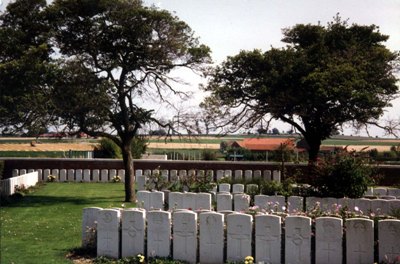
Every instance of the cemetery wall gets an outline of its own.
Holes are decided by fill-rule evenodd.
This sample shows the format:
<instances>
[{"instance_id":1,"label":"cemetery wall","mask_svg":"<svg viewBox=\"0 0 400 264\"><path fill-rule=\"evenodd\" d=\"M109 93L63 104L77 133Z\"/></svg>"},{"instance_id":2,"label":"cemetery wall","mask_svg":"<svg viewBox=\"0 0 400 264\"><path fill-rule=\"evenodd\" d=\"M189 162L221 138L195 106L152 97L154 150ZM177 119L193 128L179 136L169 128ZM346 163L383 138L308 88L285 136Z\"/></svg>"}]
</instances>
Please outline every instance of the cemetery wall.
<instances>
[{"instance_id":1,"label":"cemetery wall","mask_svg":"<svg viewBox=\"0 0 400 264\"><path fill-rule=\"evenodd\" d=\"M37 184L39 180L38 172L36 171L37 172L32 172L15 177L10 178L3 180L0 181L0 195L3 196L7 196L11 195L15 193L15 187L19 187L23 186L26 188L28 188Z\"/></svg>"},{"instance_id":2,"label":"cemetery wall","mask_svg":"<svg viewBox=\"0 0 400 264\"><path fill-rule=\"evenodd\" d=\"M285 217L264 214L253 216L249 214L235 213L202 212L198 213L189 210L165 211L148 211L140 209L119 209L85 208L83 212L82 233L82 245L87 247L91 244L96 246L98 256L107 256L115 258L143 255L147 257L165 257L170 256L174 259L186 261L190 263L219 263L244 261L246 257L253 256L255 263L369 263L379 262L392 263L400 256L400 220L381 220L376 222L363 218L352 218L345 221L339 218L329 217L317 217L314 222L310 217L290 215ZM92 233L86 231L97 229L97 238Z\"/></svg>"},{"instance_id":3,"label":"cemetery wall","mask_svg":"<svg viewBox=\"0 0 400 264\"><path fill-rule=\"evenodd\" d=\"M32 158L2 158L4 161L4 178L9 178L16 175L12 173L15 170L39 170L43 171L47 169L54 170L90 170L90 171L107 169L108 170L119 170L123 169L123 164L121 160L103 159L54 159ZM278 163L256 162L234 162L212 161L174 161L152 160L134 160L134 168L141 170L153 170L157 169L170 171L173 170L198 170L213 171L214 177L218 170L240 170L244 174L245 170L256 171L268 171L281 170L281 165ZM377 170L381 177L377 184L387 186L400 185L400 166L390 165L378 165ZM306 183L310 181L308 177L306 165L286 163L285 169L289 175L292 172L300 170L305 172L303 178L299 179L299 182Z\"/></svg>"}]
</instances>

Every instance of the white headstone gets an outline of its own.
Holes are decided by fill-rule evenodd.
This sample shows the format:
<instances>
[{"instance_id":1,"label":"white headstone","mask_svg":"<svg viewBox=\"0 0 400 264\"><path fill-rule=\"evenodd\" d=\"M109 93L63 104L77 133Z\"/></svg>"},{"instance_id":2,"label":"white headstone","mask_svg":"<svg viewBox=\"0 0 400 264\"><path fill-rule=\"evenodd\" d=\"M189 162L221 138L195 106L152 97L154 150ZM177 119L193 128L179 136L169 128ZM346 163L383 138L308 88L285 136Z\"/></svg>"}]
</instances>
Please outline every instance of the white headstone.
<instances>
[{"instance_id":1,"label":"white headstone","mask_svg":"<svg viewBox=\"0 0 400 264\"><path fill-rule=\"evenodd\" d=\"M366 215L370 213L371 211L371 201L370 199L360 198L358 199L354 199L355 210L356 212L358 208L358 213Z\"/></svg>"},{"instance_id":2,"label":"white headstone","mask_svg":"<svg viewBox=\"0 0 400 264\"><path fill-rule=\"evenodd\" d=\"M396 263L396 261L399 261L400 253L400 220L380 220L378 224L379 257L379 263Z\"/></svg>"},{"instance_id":3,"label":"white headstone","mask_svg":"<svg viewBox=\"0 0 400 264\"><path fill-rule=\"evenodd\" d=\"M146 177L144 176L136 176L136 182L137 180L136 186L137 184L137 189L138 191L147 189L145 188L146 182Z\"/></svg>"},{"instance_id":4,"label":"white headstone","mask_svg":"<svg viewBox=\"0 0 400 264\"><path fill-rule=\"evenodd\" d=\"M187 177L187 171L185 170L179 170L179 178L182 179L188 178Z\"/></svg>"},{"instance_id":5,"label":"white headstone","mask_svg":"<svg viewBox=\"0 0 400 264\"><path fill-rule=\"evenodd\" d=\"M292 196L288 197L288 204L287 202L288 211L289 213L302 212L303 210L303 197L299 196Z\"/></svg>"},{"instance_id":6,"label":"white headstone","mask_svg":"<svg viewBox=\"0 0 400 264\"><path fill-rule=\"evenodd\" d=\"M82 171L82 169L77 169L75 172L76 178L76 182L82 182L83 178Z\"/></svg>"},{"instance_id":7,"label":"white headstone","mask_svg":"<svg viewBox=\"0 0 400 264\"><path fill-rule=\"evenodd\" d=\"M151 205L150 197L150 193L152 192L145 190L141 190L143 191L138 191L136 194L137 200L137 204L138 208L142 208L146 210L149 210Z\"/></svg>"},{"instance_id":8,"label":"white headstone","mask_svg":"<svg viewBox=\"0 0 400 264\"><path fill-rule=\"evenodd\" d=\"M388 188L388 195L397 197L399 200L400 196L400 189L398 188Z\"/></svg>"},{"instance_id":9,"label":"white headstone","mask_svg":"<svg viewBox=\"0 0 400 264\"><path fill-rule=\"evenodd\" d=\"M161 172L161 176L167 181L169 181L169 171L167 170L162 170Z\"/></svg>"},{"instance_id":10,"label":"white headstone","mask_svg":"<svg viewBox=\"0 0 400 264\"><path fill-rule=\"evenodd\" d=\"M108 182L109 180L109 174L107 169L102 169L101 172L100 179L101 177L101 182Z\"/></svg>"},{"instance_id":11,"label":"white headstone","mask_svg":"<svg viewBox=\"0 0 400 264\"><path fill-rule=\"evenodd\" d=\"M21 174L19 175L23 175L27 174L27 170L25 169L20 169L19 173Z\"/></svg>"},{"instance_id":12,"label":"white headstone","mask_svg":"<svg viewBox=\"0 0 400 264\"><path fill-rule=\"evenodd\" d=\"M109 172L109 177L110 181L112 181L114 177L118 176L117 175L117 171L114 169L110 169Z\"/></svg>"},{"instance_id":13,"label":"white headstone","mask_svg":"<svg viewBox=\"0 0 400 264\"><path fill-rule=\"evenodd\" d=\"M212 208L212 195L209 193L200 193L196 194L196 204L194 210L211 210Z\"/></svg>"},{"instance_id":14,"label":"white headstone","mask_svg":"<svg viewBox=\"0 0 400 264\"><path fill-rule=\"evenodd\" d=\"M331 264L342 263L343 252L342 247L342 241L343 237L342 228L343 223L342 219L331 217L320 217L316 219L316 237L315 235L316 243L316 263L322 263Z\"/></svg>"},{"instance_id":15,"label":"white headstone","mask_svg":"<svg viewBox=\"0 0 400 264\"><path fill-rule=\"evenodd\" d=\"M306 208L307 212L309 212L313 210L321 210L321 204L322 198L310 196L311 197L306 197Z\"/></svg>"},{"instance_id":16,"label":"white headstone","mask_svg":"<svg viewBox=\"0 0 400 264\"><path fill-rule=\"evenodd\" d=\"M272 181L272 174L270 170L265 170L264 173L264 180L268 181Z\"/></svg>"},{"instance_id":17,"label":"white headstone","mask_svg":"<svg viewBox=\"0 0 400 264\"><path fill-rule=\"evenodd\" d=\"M374 233L373 220L369 220L360 218L352 218L345 221L346 231L346 255L347 263L374 263Z\"/></svg>"},{"instance_id":18,"label":"white headstone","mask_svg":"<svg viewBox=\"0 0 400 264\"><path fill-rule=\"evenodd\" d=\"M115 209L103 209L98 212L97 223L97 256L106 256L114 258L119 258L120 238L119 234L120 222L120 211Z\"/></svg>"},{"instance_id":19,"label":"white headstone","mask_svg":"<svg viewBox=\"0 0 400 264\"><path fill-rule=\"evenodd\" d=\"M209 264L219 263L223 263L224 253L224 215L220 213L212 212L208 212L204 213L201 213L199 217L200 219L200 232L199 245L200 263Z\"/></svg>"},{"instance_id":20,"label":"white headstone","mask_svg":"<svg viewBox=\"0 0 400 264\"><path fill-rule=\"evenodd\" d=\"M341 206L339 207L345 210L352 211L353 211L355 206L354 203L354 199L348 198L342 198L338 199L338 206Z\"/></svg>"},{"instance_id":21,"label":"white headstone","mask_svg":"<svg viewBox=\"0 0 400 264\"><path fill-rule=\"evenodd\" d=\"M254 198L254 205L259 207L262 210L266 211L271 212L272 208L273 209L270 203L269 204L269 199L267 195L255 195Z\"/></svg>"},{"instance_id":22,"label":"white headstone","mask_svg":"<svg viewBox=\"0 0 400 264\"><path fill-rule=\"evenodd\" d=\"M306 217L302 216L288 216L285 221L285 263L311 263L311 218Z\"/></svg>"},{"instance_id":23,"label":"white headstone","mask_svg":"<svg viewBox=\"0 0 400 264\"><path fill-rule=\"evenodd\" d=\"M387 194L387 188L385 187L375 187L373 190L373 195L379 197L388 195Z\"/></svg>"},{"instance_id":24,"label":"white headstone","mask_svg":"<svg viewBox=\"0 0 400 264\"><path fill-rule=\"evenodd\" d=\"M170 173L170 180L173 184L174 183L179 181L178 172L177 170L171 170Z\"/></svg>"},{"instance_id":25,"label":"white headstone","mask_svg":"<svg viewBox=\"0 0 400 264\"><path fill-rule=\"evenodd\" d=\"M232 187L232 193L235 194L240 194L244 193L244 184L233 184Z\"/></svg>"},{"instance_id":26,"label":"white headstone","mask_svg":"<svg viewBox=\"0 0 400 264\"><path fill-rule=\"evenodd\" d=\"M373 196L373 187L369 186L368 188L367 186L367 190L364 194L364 196Z\"/></svg>"},{"instance_id":27,"label":"white headstone","mask_svg":"<svg viewBox=\"0 0 400 264\"><path fill-rule=\"evenodd\" d=\"M68 169L67 176L67 180L70 182L74 182L75 180L75 170L73 169Z\"/></svg>"},{"instance_id":28,"label":"white headstone","mask_svg":"<svg viewBox=\"0 0 400 264\"><path fill-rule=\"evenodd\" d=\"M90 175L90 171L89 169L85 169L84 171L83 169L83 181L86 182L90 182L91 180Z\"/></svg>"},{"instance_id":29,"label":"white headstone","mask_svg":"<svg viewBox=\"0 0 400 264\"><path fill-rule=\"evenodd\" d=\"M275 170L273 171L272 180L277 182L281 182L281 171L277 170Z\"/></svg>"},{"instance_id":30,"label":"white headstone","mask_svg":"<svg viewBox=\"0 0 400 264\"><path fill-rule=\"evenodd\" d=\"M155 191L150 193L150 210L155 209L164 209L164 192L159 191Z\"/></svg>"},{"instance_id":31,"label":"white headstone","mask_svg":"<svg viewBox=\"0 0 400 264\"><path fill-rule=\"evenodd\" d=\"M271 215L256 215L255 218L255 259L256 263L262 263L281 264L281 219L279 216Z\"/></svg>"},{"instance_id":32,"label":"white headstone","mask_svg":"<svg viewBox=\"0 0 400 264\"><path fill-rule=\"evenodd\" d=\"M43 173L43 181L47 181L48 177L51 173L50 174L50 169L45 169Z\"/></svg>"},{"instance_id":33,"label":"white headstone","mask_svg":"<svg viewBox=\"0 0 400 264\"><path fill-rule=\"evenodd\" d=\"M179 192L170 192L169 195L168 200L169 210L178 209L183 209L183 197L184 197L183 193Z\"/></svg>"},{"instance_id":34,"label":"white headstone","mask_svg":"<svg viewBox=\"0 0 400 264\"><path fill-rule=\"evenodd\" d=\"M231 189L231 185L227 183L222 183L224 184L219 184L218 186L219 192L228 192L232 191L229 189Z\"/></svg>"},{"instance_id":35,"label":"white headstone","mask_svg":"<svg viewBox=\"0 0 400 264\"><path fill-rule=\"evenodd\" d=\"M194 210L194 209L196 206L196 193L188 192L186 193L184 193L183 200L182 209L185 209Z\"/></svg>"},{"instance_id":36,"label":"white headstone","mask_svg":"<svg viewBox=\"0 0 400 264\"><path fill-rule=\"evenodd\" d=\"M332 212L336 210L338 205L338 199L336 198L331 197L321 198L321 210L327 212Z\"/></svg>"},{"instance_id":37,"label":"white headstone","mask_svg":"<svg viewBox=\"0 0 400 264\"><path fill-rule=\"evenodd\" d=\"M60 169L60 182L65 182L67 179L67 170L65 169Z\"/></svg>"},{"instance_id":38,"label":"white headstone","mask_svg":"<svg viewBox=\"0 0 400 264\"><path fill-rule=\"evenodd\" d=\"M147 213L147 257L167 257L170 255L171 239L170 241L171 233L171 213L166 211L151 211Z\"/></svg>"},{"instance_id":39,"label":"white headstone","mask_svg":"<svg viewBox=\"0 0 400 264\"><path fill-rule=\"evenodd\" d=\"M225 178L232 179L232 170L225 170L224 175Z\"/></svg>"},{"instance_id":40,"label":"white headstone","mask_svg":"<svg viewBox=\"0 0 400 264\"><path fill-rule=\"evenodd\" d=\"M286 210L286 206L285 197L280 195L275 195L277 196L268 196L268 200L272 205L273 207L275 212L282 212Z\"/></svg>"},{"instance_id":41,"label":"white headstone","mask_svg":"<svg viewBox=\"0 0 400 264\"><path fill-rule=\"evenodd\" d=\"M234 194L234 211L239 212L244 212L248 210L250 205L250 196L246 194Z\"/></svg>"},{"instance_id":42,"label":"white headstone","mask_svg":"<svg viewBox=\"0 0 400 264\"><path fill-rule=\"evenodd\" d=\"M380 199L375 199L371 200L371 212L372 212L377 215L385 215L389 213L389 205L388 200Z\"/></svg>"},{"instance_id":43,"label":"white headstone","mask_svg":"<svg viewBox=\"0 0 400 264\"><path fill-rule=\"evenodd\" d=\"M216 195L217 199L217 211L232 210L232 195L229 193L219 193Z\"/></svg>"},{"instance_id":44,"label":"white headstone","mask_svg":"<svg viewBox=\"0 0 400 264\"><path fill-rule=\"evenodd\" d=\"M121 177L121 182L123 182L124 184L125 180L125 170L123 169L121 169L117 171L117 175Z\"/></svg>"},{"instance_id":45,"label":"white headstone","mask_svg":"<svg viewBox=\"0 0 400 264\"><path fill-rule=\"evenodd\" d=\"M245 174L245 180L248 182L252 180L253 176L253 171L251 170L245 170L244 176Z\"/></svg>"},{"instance_id":46,"label":"white headstone","mask_svg":"<svg viewBox=\"0 0 400 264\"><path fill-rule=\"evenodd\" d=\"M190 211L181 211L179 212L175 212L173 216L173 259L179 260L186 261L190 263L197 263L197 213Z\"/></svg>"},{"instance_id":47,"label":"white headstone","mask_svg":"<svg viewBox=\"0 0 400 264\"><path fill-rule=\"evenodd\" d=\"M44 170L40 169L35 170L38 172L38 176L40 181L45 181L44 174L43 176L43 171ZM56 176L56 182L58 180L58 176Z\"/></svg>"},{"instance_id":48,"label":"white headstone","mask_svg":"<svg viewBox=\"0 0 400 264\"><path fill-rule=\"evenodd\" d=\"M99 174L100 176L100 171L97 169L96 169L92 171L92 181L94 182L98 182L100 181L100 177Z\"/></svg>"},{"instance_id":49,"label":"white headstone","mask_svg":"<svg viewBox=\"0 0 400 264\"><path fill-rule=\"evenodd\" d=\"M252 255L251 241L252 243L252 216L247 214L242 214L238 213L236 214L231 214L227 216L227 261L242 261L248 256Z\"/></svg>"},{"instance_id":50,"label":"white headstone","mask_svg":"<svg viewBox=\"0 0 400 264\"><path fill-rule=\"evenodd\" d=\"M97 222L98 212L103 209L102 208L96 207L91 207L87 208L83 208L82 228L82 246L83 248L91 246L95 246L96 242L96 239L95 232L97 228Z\"/></svg>"},{"instance_id":51,"label":"white headstone","mask_svg":"<svg viewBox=\"0 0 400 264\"><path fill-rule=\"evenodd\" d=\"M12 172L12 177L20 176L19 175L19 170L17 169L13 169Z\"/></svg>"},{"instance_id":52,"label":"white headstone","mask_svg":"<svg viewBox=\"0 0 400 264\"><path fill-rule=\"evenodd\" d=\"M261 170L255 170L253 174L253 176L254 180L258 180L262 178L262 174Z\"/></svg>"},{"instance_id":53,"label":"white headstone","mask_svg":"<svg viewBox=\"0 0 400 264\"><path fill-rule=\"evenodd\" d=\"M398 212L397 214L395 213L400 211L400 199L395 199L397 200L389 200L388 203L388 210L389 210L388 214L394 216L394 215L398 215Z\"/></svg>"},{"instance_id":54,"label":"white headstone","mask_svg":"<svg viewBox=\"0 0 400 264\"><path fill-rule=\"evenodd\" d=\"M136 179L141 176L143 176L143 171L140 169L136 170L135 171L135 175Z\"/></svg>"},{"instance_id":55,"label":"white headstone","mask_svg":"<svg viewBox=\"0 0 400 264\"><path fill-rule=\"evenodd\" d=\"M241 170L235 170L234 179L237 181L239 181L243 179L243 171Z\"/></svg>"},{"instance_id":56,"label":"white headstone","mask_svg":"<svg viewBox=\"0 0 400 264\"><path fill-rule=\"evenodd\" d=\"M124 259L124 257L136 256L139 254L144 254L145 250L145 245L144 243L145 239L146 213L144 210L134 209L127 209L122 211L122 242L121 255Z\"/></svg>"},{"instance_id":57,"label":"white headstone","mask_svg":"<svg viewBox=\"0 0 400 264\"><path fill-rule=\"evenodd\" d=\"M217 175L216 173L217 178L217 182L218 181L224 177L225 176L224 171L225 170L217 170Z\"/></svg>"}]
</instances>

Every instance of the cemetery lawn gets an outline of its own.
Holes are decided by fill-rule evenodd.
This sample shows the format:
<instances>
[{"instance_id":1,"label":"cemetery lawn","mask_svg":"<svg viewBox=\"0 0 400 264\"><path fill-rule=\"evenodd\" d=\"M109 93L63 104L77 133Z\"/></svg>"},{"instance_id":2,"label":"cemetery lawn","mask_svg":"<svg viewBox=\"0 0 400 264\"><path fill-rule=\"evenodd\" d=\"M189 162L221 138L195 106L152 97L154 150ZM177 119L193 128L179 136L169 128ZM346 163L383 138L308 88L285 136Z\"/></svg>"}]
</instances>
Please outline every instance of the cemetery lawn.
<instances>
[{"instance_id":1,"label":"cemetery lawn","mask_svg":"<svg viewBox=\"0 0 400 264\"><path fill-rule=\"evenodd\" d=\"M81 247L81 237L82 209L86 207L120 207L124 199L124 188L123 183L46 183L22 198L6 203L1 200L0 217L0 263L6 264L15 263L28 263L32 264L39 263L73 263L65 257L72 249ZM126 206L133 207L133 203Z\"/></svg>"}]
</instances>

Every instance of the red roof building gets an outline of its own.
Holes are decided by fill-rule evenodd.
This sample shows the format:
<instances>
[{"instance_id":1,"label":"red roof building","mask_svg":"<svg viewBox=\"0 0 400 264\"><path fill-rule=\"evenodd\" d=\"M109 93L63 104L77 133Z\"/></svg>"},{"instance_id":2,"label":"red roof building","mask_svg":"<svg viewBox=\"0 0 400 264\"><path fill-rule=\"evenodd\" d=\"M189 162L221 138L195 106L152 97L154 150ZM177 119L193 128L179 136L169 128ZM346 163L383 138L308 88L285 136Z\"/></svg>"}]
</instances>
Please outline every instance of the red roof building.
<instances>
[{"instance_id":1,"label":"red roof building","mask_svg":"<svg viewBox=\"0 0 400 264\"><path fill-rule=\"evenodd\" d=\"M236 141L237 145L245 149L247 149L253 151L274 151L279 150L279 148L283 145L284 145L290 150L294 150L295 146L295 139L293 138L247 138L242 141Z\"/></svg>"}]
</instances>

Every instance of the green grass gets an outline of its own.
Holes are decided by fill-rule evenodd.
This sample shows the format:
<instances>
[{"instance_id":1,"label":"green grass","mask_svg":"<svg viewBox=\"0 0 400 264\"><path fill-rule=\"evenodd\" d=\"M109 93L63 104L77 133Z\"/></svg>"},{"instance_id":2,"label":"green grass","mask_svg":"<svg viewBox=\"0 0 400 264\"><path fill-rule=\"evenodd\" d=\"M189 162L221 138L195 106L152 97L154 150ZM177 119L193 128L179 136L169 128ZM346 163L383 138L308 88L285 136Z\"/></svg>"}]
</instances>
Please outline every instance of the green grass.
<instances>
[{"instance_id":1,"label":"green grass","mask_svg":"<svg viewBox=\"0 0 400 264\"><path fill-rule=\"evenodd\" d=\"M380 146L390 146L399 145L393 142L382 140L378 141L358 140L349 140L331 139L327 139L322 142L323 145L335 145L339 146L354 145L361 145Z\"/></svg>"},{"instance_id":2,"label":"green grass","mask_svg":"<svg viewBox=\"0 0 400 264\"><path fill-rule=\"evenodd\" d=\"M65 257L71 249L80 247L81 243L81 232L82 208L96 206L105 208L114 207L120 207L124 199L124 187L122 183L48 183L35 191L18 200L14 200L8 204L3 201L0 210L0 229L1 233L0 238L0 253L1 251L0 263L6 264L13 263L73 263Z\"/></svg>"}]
</instances>

